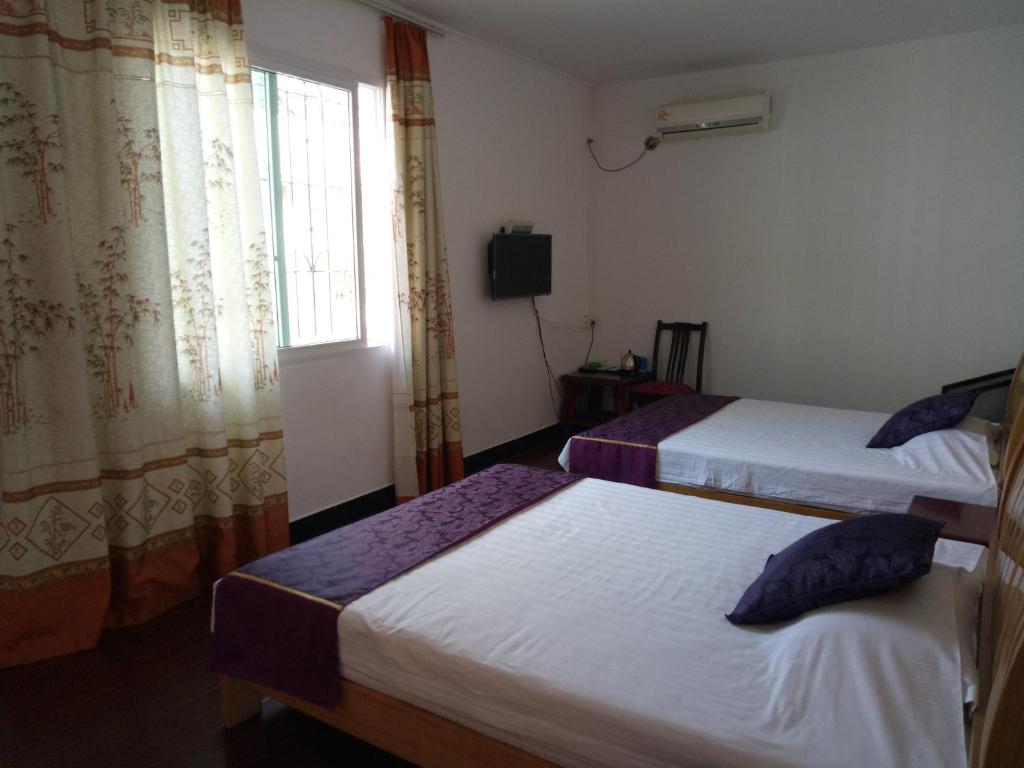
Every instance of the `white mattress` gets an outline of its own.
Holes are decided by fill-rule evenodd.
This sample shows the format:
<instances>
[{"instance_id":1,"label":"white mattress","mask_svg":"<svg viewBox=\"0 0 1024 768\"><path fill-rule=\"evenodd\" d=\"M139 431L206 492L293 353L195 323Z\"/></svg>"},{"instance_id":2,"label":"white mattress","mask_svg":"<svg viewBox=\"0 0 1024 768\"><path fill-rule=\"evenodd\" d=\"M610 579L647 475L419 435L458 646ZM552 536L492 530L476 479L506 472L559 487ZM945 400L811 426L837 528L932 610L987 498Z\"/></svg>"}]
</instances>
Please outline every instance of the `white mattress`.
<instances>
[{"instance_id":1,"label":"white mattress","mask_svg":"<svg viewBox=\"0 0 1024 768\"><path fill-rule=\"evenodd\" d=\"M339 626L342 675L568 766L926 766L930 768L965 765L960 646L954 606L954 587L965 578L958 566L972 567L982 548L940 541L932 573L890 594L815 611L787 624L756 628L737 628L724 619L771 553L830 521L728 504L590 479L580 482L364 596L341 612Z\"/></svg>"},{"instance_id":2,"label":"white mattress","mask_svg":"<svg viewBox=\"0 0 1024 768\"><path fill-rule=\"evenodd\" d=\"M998 498L995 478L990 466L983 421L969 416L957 428L925 433L893 449L866 449L865 445L889 416L885 414L755 400L743 398L663 440L658 446L657 481L675 484L710 488L765 498L774 498L848 511L905 512L915 494L993 506ZM569 447L567 443L558 461L568 470Z\"/></svg>"}]
</instances>

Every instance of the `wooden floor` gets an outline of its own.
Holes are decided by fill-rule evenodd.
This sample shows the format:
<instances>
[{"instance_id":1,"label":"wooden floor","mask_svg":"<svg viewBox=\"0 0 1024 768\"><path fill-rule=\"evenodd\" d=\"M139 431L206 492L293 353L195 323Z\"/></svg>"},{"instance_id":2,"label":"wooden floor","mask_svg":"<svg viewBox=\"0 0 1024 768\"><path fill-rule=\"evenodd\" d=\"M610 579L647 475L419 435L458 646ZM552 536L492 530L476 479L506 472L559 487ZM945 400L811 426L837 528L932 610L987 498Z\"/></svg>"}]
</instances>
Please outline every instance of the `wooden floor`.
<instances>
[{"instance_id":1,"label":"wooden floor","mask_svg":"<svg viewBox=\"0 0 1024 768\"><path fill-rule=\"evenodd\" d=\"M409 764L349 737L297 712L270 702L264 704L262 716L226 732L220 728L216 677L210 670L209 593L201 598L178 607L144 626L107 633L96 650L0 671L0 768L173 767L221 768L262 767L300 768L326 766L369 768L403 766ZM556 469L560 441L516 456L513 461Z\"/></svg>"}]
</instances>

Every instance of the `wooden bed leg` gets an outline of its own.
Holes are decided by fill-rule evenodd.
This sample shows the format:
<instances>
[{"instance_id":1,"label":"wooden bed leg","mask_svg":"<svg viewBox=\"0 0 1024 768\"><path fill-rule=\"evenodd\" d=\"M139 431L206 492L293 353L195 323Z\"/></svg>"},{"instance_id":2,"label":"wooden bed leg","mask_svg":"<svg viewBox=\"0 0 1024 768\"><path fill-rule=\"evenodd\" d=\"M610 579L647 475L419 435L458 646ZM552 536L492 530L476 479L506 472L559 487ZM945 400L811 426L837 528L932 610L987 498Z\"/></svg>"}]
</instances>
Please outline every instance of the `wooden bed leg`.
<instances>
[{"instance_id":1,"label":"wooden bed leg","mask_svg":"<svg viewBox=\"0 0 1024 768\"><path fill-rule=\"evenodd\" d=\"M220 675L220 707L222 726L226 728L230 728L260 713L263 696L260 692L238 679L224 675Z\"/></svg>"}]
</instances>

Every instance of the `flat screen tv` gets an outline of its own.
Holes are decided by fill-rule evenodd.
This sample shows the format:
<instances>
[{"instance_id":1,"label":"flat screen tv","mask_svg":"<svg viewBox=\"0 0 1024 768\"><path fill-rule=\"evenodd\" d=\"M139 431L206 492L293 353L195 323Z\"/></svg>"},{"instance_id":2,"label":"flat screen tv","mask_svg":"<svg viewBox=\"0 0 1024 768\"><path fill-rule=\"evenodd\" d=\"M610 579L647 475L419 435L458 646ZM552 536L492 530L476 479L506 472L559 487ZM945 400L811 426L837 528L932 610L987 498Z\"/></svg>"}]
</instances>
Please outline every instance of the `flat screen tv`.
<instances>
[{"instance_id":1,"label":"flat screen tv","mask_svg":"<svg viewBox=\"0 0 1024 768\"><path fill-rule=\"evenodd\" d=\"M494 234L488 248L488 262L491 279L492 299L496 299L549 295L551 291L551 253L552 235L530 234Z\"/></svg>"}]
</instances>

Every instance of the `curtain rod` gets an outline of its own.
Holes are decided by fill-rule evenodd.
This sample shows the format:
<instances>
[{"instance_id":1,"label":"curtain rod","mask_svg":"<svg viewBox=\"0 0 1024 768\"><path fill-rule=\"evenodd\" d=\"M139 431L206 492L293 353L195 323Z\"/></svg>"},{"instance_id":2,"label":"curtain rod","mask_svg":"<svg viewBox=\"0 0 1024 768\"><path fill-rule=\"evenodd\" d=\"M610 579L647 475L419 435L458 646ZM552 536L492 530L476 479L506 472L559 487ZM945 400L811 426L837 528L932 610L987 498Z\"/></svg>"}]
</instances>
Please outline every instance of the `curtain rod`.
<instances>
[{"instance_id":1,"label":"curtain rod","mask_svg":"<svg viewBox=\"0 0 1024 768\"><path fill-rule=\"evenodd\" d=\"M419 26L432 33L441 37L445 36L447 31L444 27L421 16L385 0L353 0L357 3Z\"/></svg>"}]
</instances>

